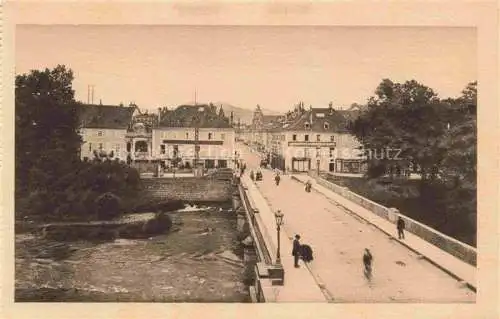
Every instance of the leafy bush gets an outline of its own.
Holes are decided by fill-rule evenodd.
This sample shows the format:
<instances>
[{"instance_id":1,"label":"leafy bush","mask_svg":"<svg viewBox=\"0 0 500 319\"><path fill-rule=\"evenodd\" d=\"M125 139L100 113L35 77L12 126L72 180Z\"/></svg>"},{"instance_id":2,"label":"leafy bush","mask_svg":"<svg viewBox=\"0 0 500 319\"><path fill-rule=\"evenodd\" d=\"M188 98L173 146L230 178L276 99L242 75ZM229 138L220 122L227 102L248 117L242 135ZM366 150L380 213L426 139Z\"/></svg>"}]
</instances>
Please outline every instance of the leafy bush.
<instances>
[{"instance_id":1,"label":"leafy bush","mask_svg":"<svg viewBox=\"0 0 500 319\"><path fill-rule=\"evenodd\" d=\"M97 197L95 201L96 212L98 219L103 220L110 220L117 217L122 213L123 209L122 202L120 198L112 193L108 192Z\"/></svg>"},{"instance_id":2,"label":"leafy bush","mask_svg":"<svg viewBox=\"0 0 500 319\"><path fill-rule=\"evenodd\" d=\"M19 202L24 214L35 215L45 220L88 220L96 218L110 219L122 213L124 208L134 204L141 188L140 177L136 170L122 163L111 161L100 162L94 161L92 162L81 162L75 170L59 178L52 186L45 189L32 192L25 200Z\"/></svg>"}]
</instances>

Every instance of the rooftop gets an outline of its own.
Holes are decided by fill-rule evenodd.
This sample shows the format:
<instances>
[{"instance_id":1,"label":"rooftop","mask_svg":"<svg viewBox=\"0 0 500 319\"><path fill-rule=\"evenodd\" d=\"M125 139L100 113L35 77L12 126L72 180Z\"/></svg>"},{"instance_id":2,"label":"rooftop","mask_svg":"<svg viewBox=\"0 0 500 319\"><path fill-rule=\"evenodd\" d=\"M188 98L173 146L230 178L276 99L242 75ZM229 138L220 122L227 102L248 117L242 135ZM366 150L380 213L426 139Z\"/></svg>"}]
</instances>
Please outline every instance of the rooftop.
<instances>
[{"instance_id":1,"label":"rooftop","mask_svg":"<svg viewBox=\"0 0 500 319\"><path fill-rule=\"evenodd\" d=\"M159 124L160 127L195 127L197 123L199 128L230 128L232 127L228 118L220 115L217 109L214 105L200 104L202 105L182 105L173 110L167 112L163 114Z\"/></svg>"},{"instance_id":2,"label":"rooftop","mask_svg":"<svg viewBox=\"0 0 500 319\"><path fill-rule=\"evenodd\" d=\"M79 110L79 115L81 126L85 128L121 129L127 129L131 122L135 107L127 107L107 105L82 104Z\"/></svg>"},{"instance_id":3,"label":"rooftop","mask_svg":"<svg viewBox=\"0 0 500 319\"><path fill-rule=\"evenodd\" d=\"M359 110L337 110L330 107L325 108L311 108L300 113L298 112L290 112L287 121L282 121L282 118L278 117L272 122L265 125L264 128L270 131L277 131L281 130L292 131L302 131L325 132L348 132L348 122L356 119L359 113Z\"/></svg>"}]
</instances>

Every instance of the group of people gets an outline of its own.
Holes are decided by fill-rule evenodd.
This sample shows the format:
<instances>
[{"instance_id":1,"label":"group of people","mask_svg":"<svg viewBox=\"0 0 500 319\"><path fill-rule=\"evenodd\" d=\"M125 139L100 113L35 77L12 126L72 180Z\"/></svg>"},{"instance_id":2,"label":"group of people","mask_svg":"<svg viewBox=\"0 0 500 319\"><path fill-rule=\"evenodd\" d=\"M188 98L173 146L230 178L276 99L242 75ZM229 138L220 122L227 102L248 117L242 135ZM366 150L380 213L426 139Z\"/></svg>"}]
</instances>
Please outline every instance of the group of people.
<instances>
[{"instance_id":1,"label":"group of people","mask_svg":"<svg viewBox=\"0 0 500 319\"><path fill-rule=\"evenodd\" d=\"M261 181L262 179L262 173L259 169L255 174L253 170L251 170L250 173L250 177L252 181Z\"/></svg>"}]
</instances>

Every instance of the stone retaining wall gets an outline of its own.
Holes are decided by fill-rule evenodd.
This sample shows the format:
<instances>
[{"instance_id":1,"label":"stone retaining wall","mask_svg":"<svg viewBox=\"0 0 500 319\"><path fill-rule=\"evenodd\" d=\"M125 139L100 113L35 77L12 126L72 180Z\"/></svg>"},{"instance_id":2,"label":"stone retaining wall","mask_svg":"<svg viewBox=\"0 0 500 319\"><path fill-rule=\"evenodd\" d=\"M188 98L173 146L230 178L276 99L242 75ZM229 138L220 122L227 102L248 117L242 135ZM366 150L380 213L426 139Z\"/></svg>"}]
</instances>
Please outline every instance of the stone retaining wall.
<instances>
[{"instance_id":1,"label":"stone retaining wall","mask_svg":"<svg viewBox=\"0 0 500 319\"><path fill-rule=\"evenodd\" d=\"M404 215L399 214L405 222L405 226L406 230L434 245L454 256L472 265L477 266L477 249L459 241L436 230L410 218ZM347 187L343 187L317 176L314 173L309 175L314 178L320 186L325 187L381 217L395 224L398 214L394 214L393 208L388 208L381 205L350 191Z\"/></svg>"},{"instance_id":2,"label":"stone retaining wall","mask_svg":"<svg viewBox=\"0 0 500 319\"><path fill-rule=\"evenodd\" d=\"M230 201L232 197L232 192L233 188L231 182L226 180L219 180L211 178L195 177L184 177L180 178L158 178L144 179L142 180L146 194L154 199L177 200L195 202L223 202Z\"/></svg>"}]
</instances>

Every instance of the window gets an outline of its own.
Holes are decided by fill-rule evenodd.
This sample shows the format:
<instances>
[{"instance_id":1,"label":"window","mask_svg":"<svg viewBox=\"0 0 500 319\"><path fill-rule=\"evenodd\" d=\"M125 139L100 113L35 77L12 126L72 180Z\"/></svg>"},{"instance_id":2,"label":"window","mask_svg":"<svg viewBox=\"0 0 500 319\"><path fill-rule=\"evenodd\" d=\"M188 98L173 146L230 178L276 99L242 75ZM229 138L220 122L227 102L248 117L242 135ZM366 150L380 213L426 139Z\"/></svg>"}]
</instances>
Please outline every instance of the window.
<instances>
[{"instance_id":1,"label":"window","mask_svg":"<svg viewBox=\"0 0 500 319\"><path fill-rule=\"evenodd\" d=\"M188 139L189 139L189 134L187 131L185 134L185 138Z\"/></svg>"},{"instance_id":2,"label":"window","mask_svg":"<svg viewBox=\"0 0 500 319\"><path fill-rule=\"evenodd\" d=\"M103 144L101 143L99 143L99 150L101 150L102 152L103 148Z\"/></svg>"},{"instance_id":3,"label":"window","mask_svg":"<svg viewBox=\"0 0 500 319\"><path fill-rule=\"evenodd\" d=\"M97 136L103 136L104 135L103 131L98 131L97 134Z\"/></svg>"},{"instance_id":4,"label":"window","mask_svg":"<svg viewBox=\"0 0 500 319\"><path fill-rule=\"evenodd\" d=\"M321 136L322 135L318 134L316 135L316 139L318 142L321 141Z\"/></svg>"},{"instance_id":5,"label":"window","mask_svg":"<svg viewBox=\"0 0 500 319\"><path fill-rule=\"evenodd\" d=\"M324 125L324 129L326 130L330 129L328 128L330 127L328 122L325 122Z\"/></svg>"},{"instance_id":6,"label":"window","mask_svg":"<svg viewBox=\"0 0 500 319\"><path fill-rule=\"evenodd\" d=\"M176 158L177 158L179 154L177 153L179 153L178 150L178 145L174 145L173 148L173 157Z\"/></svg>"},{"instance_id":7,"label":"window","mask_svg":"<svg viewBox=\"0 0 500 319\"><path fill-rule=\"evenodd\" d=\"M305 125L305 129L310 129L310 124L306 122Z\"/></svg>"},{"instance_id":8,"label":"window","mask_svg":"<svg viewBox=\"0 0 500 319\"><path fill-rule=\"evenodd\" d=\"M211 140L212 138L212 133L208 133L208 140Z\"/></svg>"},{"instance_id":9,"label":"window","mask_svg":"<svg viewBox=\"0 0 500 319\"><path fill-rule=\"evenodd\" d=\"M333 157L334 152L335 148L330 148L329 151L329 157Z\"/></svg>"},{"instance_id":10,"label":"window","mask_svg":"<svg viewBox=\"0 0 500 319\"><path fill-rule=\"evenodd\" d=\"M165 145L160 145L160 152L161 154L165 154L166 153L166 149Z\"/></svg>"},{"instance_id":11,"label":"window","mask_svg":"<svg viewBox=\"0 0 500 319\"><path fill-rule=\"evenodd\" d=\"M297 135L295 134L293 134L292 139L294 141L298 140L297 139Z\"/></svg>"},{"instance_id":12,"label":"window","mask_svg":"<svg viewBox=\"0 0 500 319\"><path fill-rule=\"evenodd\" d=\"M89 152L93 151L92 150L92 143L89 143Z\"/></svg>"},{"instance_id":13,"label":"window","mask_svg":"<svg viewBox=\"0 0 500 319\"><path fill-rule=\"evenodd\" d=\"M304 137L305 142L306 141L309 141L309 136L307 133Z\"/></svg>"},{"instance_id":14,"label":"window","mask_svg":"<svg viewBox=\"0 0 500 319\"><path fill-rule=\"evenodd\" d=\"M335 141L335 139L334 135L331 135L330 137L330 141L333 142Z\"/></svg>"}]
</instances>

